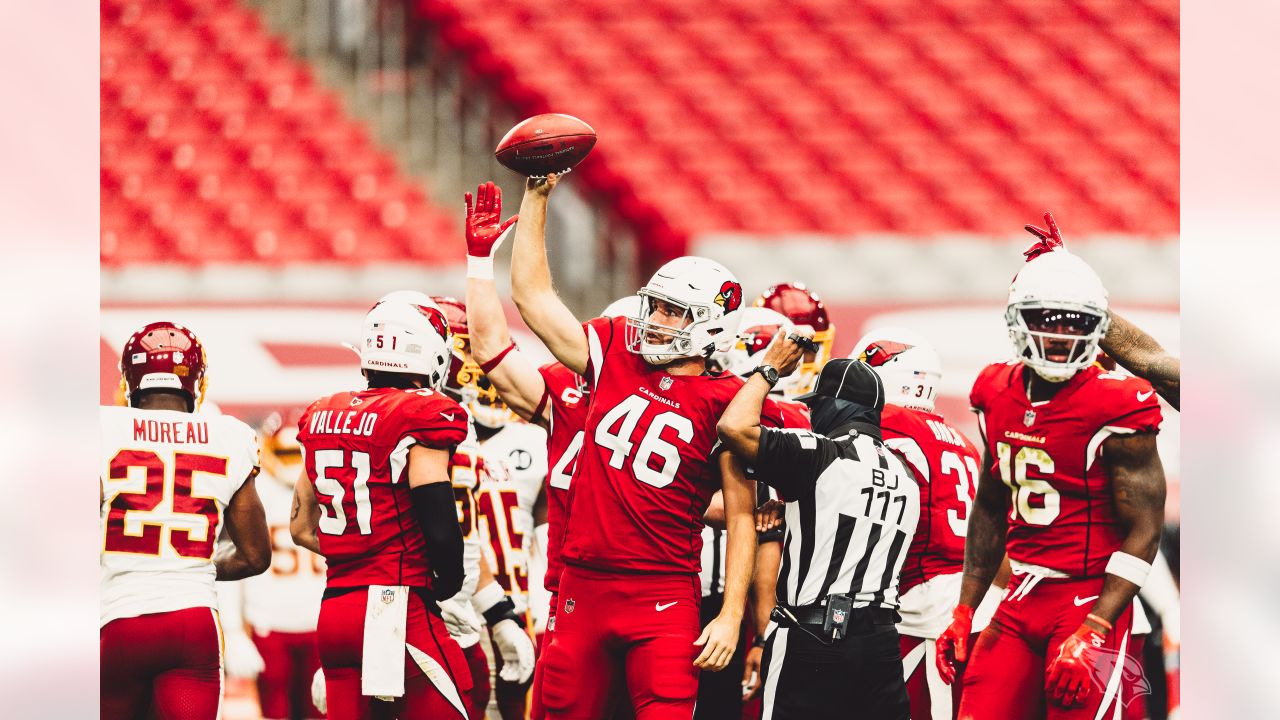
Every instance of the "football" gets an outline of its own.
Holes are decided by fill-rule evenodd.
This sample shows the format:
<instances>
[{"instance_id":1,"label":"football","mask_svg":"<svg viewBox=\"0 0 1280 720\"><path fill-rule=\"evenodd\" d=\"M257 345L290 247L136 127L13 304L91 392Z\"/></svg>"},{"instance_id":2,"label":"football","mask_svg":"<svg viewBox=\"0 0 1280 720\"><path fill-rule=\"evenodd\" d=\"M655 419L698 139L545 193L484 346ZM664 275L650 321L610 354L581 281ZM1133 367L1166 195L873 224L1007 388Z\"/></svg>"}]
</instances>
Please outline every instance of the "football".
<instances>
[{"instance_id":1,"label":"football","mask_svg":"<svg viewBox=\"0 0 1280 720\"><path fill-rule=\"evenodd\" d=\"M563 173L573 168L588 155L596 142L597 137L593 128L582 120L566 114L550 113L535 116L520 122L507 132L495 149L495 157L504 166L520 174L535 177L543 177L550 173Z\"/></svg>"}]
</instances>

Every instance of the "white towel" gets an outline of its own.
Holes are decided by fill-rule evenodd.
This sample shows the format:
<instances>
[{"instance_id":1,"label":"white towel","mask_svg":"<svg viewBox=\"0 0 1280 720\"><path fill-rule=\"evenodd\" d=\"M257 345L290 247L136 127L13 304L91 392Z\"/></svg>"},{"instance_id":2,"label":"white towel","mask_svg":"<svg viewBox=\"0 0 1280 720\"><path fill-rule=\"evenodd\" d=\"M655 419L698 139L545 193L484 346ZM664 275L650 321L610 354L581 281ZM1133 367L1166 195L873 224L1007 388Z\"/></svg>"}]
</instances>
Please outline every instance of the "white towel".
<instances>
[{"instance_id":1,"label":"white towel","mask_svg":"<svg viewBox=\"0 0 1280 720\"><path fill-rule=\"evenodd\" d=\"M393 586L371 585L368 591L363 641L362 682L362 695L388 699L404 696L407 610L409 588L405 586Z\"/></svg>"}]
</instances>

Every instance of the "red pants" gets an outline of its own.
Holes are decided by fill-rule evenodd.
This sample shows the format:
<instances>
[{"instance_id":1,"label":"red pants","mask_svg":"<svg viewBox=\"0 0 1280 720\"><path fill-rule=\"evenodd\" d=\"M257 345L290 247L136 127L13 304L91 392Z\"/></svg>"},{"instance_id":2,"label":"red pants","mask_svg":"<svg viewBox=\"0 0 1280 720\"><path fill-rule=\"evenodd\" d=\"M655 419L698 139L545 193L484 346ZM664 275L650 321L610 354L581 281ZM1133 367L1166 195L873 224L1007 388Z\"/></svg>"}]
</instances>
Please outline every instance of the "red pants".
<instances>
[{"instance_id":1,"label":"red pants","mask_svg":"<svg viewBox=\"0 0 1280 720\"><path fill-rule=\"evenodd\" d=\"M466 658L472 682L472 688L466 697L469 720L484 720L491 693L490 671L488 661L481 644L477 643L462 650Z\"/></svg>"},{"instance_id":2,"label":"red pants","mask_svg":"<svg viewBox=\"0 0 1280 720\"><path fill-rule=\"evenodd\" d=\"M368 593L362 590L323 600L319 616L317 632L320 661L324 669L329 718L336 720L368 720L397 717L401 720L439 720L464 717L423 672L406 649L405 694L393 702L384 702L361 694L364 620ZM440 682L451 683L458 694L464 698L472 685L465 658L438 615L427 611L421 599L410 592L405 642L436 661L445 670Z\"/></svg>"},{"instance_id":3,"label":"red pants","mask_svg":"<svg viewBox=\"0 0 1280 720\"><path fill-rule=\"evenodd\" d=\"M1091 691L1085 702L1066 709L1046 697L1044 689L1047 666L1057 655L1061 643L1079 628L1101 591L1103 578L1080 580L1042 579L1027 575L1015 575L990 625L981 633L965 669L959 715L960 720L1010 720L1046 718L1050 720L1094 720L1117 712L1133 697L1136 679L1141 679L1140 665L1133 679L1128 654L1132 608L1127 608L1116 620L1099 654L1101 662L1094 670Z\"/></svg>"},{"instance_id":4,"label":"red pants","mask_svg":"<svg viewBox=\"0 0 1280 720\"><path fill-rule=\"evenodd\" d=\"M637 719L642 720L690 719L697 695L699 669L692 664L701 649L693 645L700 633L700 589L697 575L686 574L632 576L606 573L568 565L562 574L555 612L555 630L543 652L542 698L548 718L569 718L573 720L598 720L607 715L611 692L621 671Z\"/></svg>"},{"instance_id":5,"label":"red pants","mask_svg":"<svg viewBox=\"0 0 1280 720\"><path fill-rule=\"evenodd\" d=\"M133 720L147 716L148 708L152 708L158 720L216 720L222 701L221 632L215 611L207 606L113 620L100 629L100 717L106 720Z\"/></svg>"},{"instance_id":6,"label":"red pants","mask_svg":"<svg viewBox=\"0 0 1280 720\"><path fill-rule=\"evenodd\" d=\"M255 631L252 638L264 662L264 670L258 675L257 684L261 714L268 720L292 718L296 717L319 718L324 716L312 703L310 689L313 676L320 666L316 632L298 633L272 632L261 634Z\"/></svg>"},{"instance_id":7,"label":"red pants","mask_svg":"<svg viewBox=\"0 0 1280 720\"><path fill-rule=\"evenodd\" d=\"M542 660L546 648L549 644L555 630L558 593L550 592L548 616L544 632L537 636L535 644L536 661L531 694L529 720L545 720L546 712L542 697L542 690L545 672Z\"/></svg>"}]
</instances>

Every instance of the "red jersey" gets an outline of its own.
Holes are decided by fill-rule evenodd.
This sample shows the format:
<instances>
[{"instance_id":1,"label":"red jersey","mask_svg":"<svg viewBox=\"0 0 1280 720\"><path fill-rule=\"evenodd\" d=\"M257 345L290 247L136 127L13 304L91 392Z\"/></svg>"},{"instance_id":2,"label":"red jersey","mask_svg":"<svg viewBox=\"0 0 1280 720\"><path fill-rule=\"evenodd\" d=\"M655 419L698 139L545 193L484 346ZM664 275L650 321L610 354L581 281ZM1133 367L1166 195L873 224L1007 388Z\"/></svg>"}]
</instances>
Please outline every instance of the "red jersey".
<instances>
[{"instance_id":1,"label":"red jersey","mask_svg":"<svg viewBox=\"0 0 1280 720\"><path fill-rule=\"evenodd\" d=\"M713 451L718 442L715 424L744 381L731 374L687 376L671 375L628 350L625 341L627 318L595 318L584 325L589 347L587 381L591 390L582 448L570 492L568 520L563 549L564 561L597 569L626 572L699 573L700 566L702 518L712 494L720 487L717 461ZM782 424L775 401L765 403L765 423L776 428Z\"/></svg>"},{"instance_id":2,"label":"red jersey","mask_svg":"<svg viewBox=\"0 0 1280 720\"><path fill-rule=\"evenodd\" d=\"M1017 361L990 365L979 374L971 393L971 403L976 412L995 475L1011 489L1006 549L1011 559L1056 570L1077 578L1103 576L1110 555L1120 548L1121 535L1115 519L1109 474L1101 459L1103 442L1112 435L1158 432L1162 417L1157 398L1149 382L1092 365L1076 373L1050 400L1031 404L1026 395L1023 367Z\"/></svg>"},{"instance_id":3,"label":"red jersey","mask_svg":"<svg viewBox=\"0 0 1280 720\"><path fill-rule=\"evenodd\" d=\"M914 472L919 489L921 511L917 528L899 578L899 590L902 594L937 575L956 573L963 571L964 547L969 515L975 495L981 455L971 441L938 414L886 404L881 417L882 435L886 445L896 452Z\"/></svg>"},{"instance_id":4,"label":"red jersey","mask_svg":"<svg viewBox=\"0 0 1280 720\"><path fill-rule=\"evenodd\" d=\"M327 562L327 586L348 587L376 584L430 587L432 580L423 534L414 516L406 474L409 449L414 444L450 450L467 437L468 416L461 406L436 391L385 388L340 393L317 400L301 415L297 440L304 446L305 467L321 510L318 531L319 546Z\"/></svg>"},{"instance_id":5,"label":"red jersey","mask_svg":"<svg viewBox=\"0 0 1280 720\"><path fill-rule=\"evenodd\" d=\"M561 363L555 362L539 368L546 384L544 402L549 403L548 453L547 502L548 546L545 550L547 566L544 582L545 589L552 593L557 592L563 565L561 554L568 504L569 489L582 445L589 401L582 378Z\"/></svg>"}]
</instances>

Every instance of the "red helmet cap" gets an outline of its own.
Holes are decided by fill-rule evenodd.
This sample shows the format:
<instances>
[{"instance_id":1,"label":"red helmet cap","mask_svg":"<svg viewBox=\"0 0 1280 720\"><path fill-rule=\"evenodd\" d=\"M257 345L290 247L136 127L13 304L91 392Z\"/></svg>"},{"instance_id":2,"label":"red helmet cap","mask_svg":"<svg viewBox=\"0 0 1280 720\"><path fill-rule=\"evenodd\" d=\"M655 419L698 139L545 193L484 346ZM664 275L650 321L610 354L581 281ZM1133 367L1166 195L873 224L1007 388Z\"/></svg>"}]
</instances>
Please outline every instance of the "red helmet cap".
<instances>
[{"instance_id":1,"label":"red helmet cap","mask_svg":"<svg viewBox=\"0 0 1280 720\"><path fill-rule=\"evenodd\" d=\"M176 390L186 393L191 399L193 412L199 405L204 393L207 360L202 344L195 334L183 326L169 322L153 322L136 331L124 345L120 365L126 400L130 401L136 392L152 390Z\"/></svg>"},{"instance_id":2,"label":"red helmet cap","mask_svg":"<svg viewBox=\"0 0 1280 720\"><path fill-rule=\"evenodd\" d=\"M830 321L825 306L817 294L809 290L802 282L776 284L768 289L754 302L755 306L771 309L787 317L796 325L808 325L816 332L820 333L829 329Z\"/></svg>"}]
</instances>

